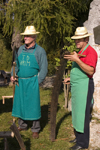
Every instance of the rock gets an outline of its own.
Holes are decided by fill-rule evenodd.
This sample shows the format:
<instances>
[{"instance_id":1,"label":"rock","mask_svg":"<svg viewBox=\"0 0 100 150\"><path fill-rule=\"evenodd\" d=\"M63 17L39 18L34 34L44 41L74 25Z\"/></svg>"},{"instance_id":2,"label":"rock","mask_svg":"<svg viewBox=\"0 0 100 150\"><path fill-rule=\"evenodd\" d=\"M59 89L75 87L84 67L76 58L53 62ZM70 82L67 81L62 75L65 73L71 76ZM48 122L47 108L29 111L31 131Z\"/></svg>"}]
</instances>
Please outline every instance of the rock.
<instances>
[{"instance_id":1,"label":"rock","mask_svg":"<svg viewBox=\"0 0 100 150\"><path fill-rule=\"evenodd\" d=\"M94 150L98 150L100 147L100 123L96 123L95 119L94 121L93 119L90 124L90 142L91 150L93 149Z\"/></svg>"},{"instance_id":2,"label":"rock","mask_svg":"<svg viewBox=\"0 0 100 150\"><path fill-rule=\"evenodd\" d=\"M71 98L68 102L68 111L71 112L72 111L71 104Z\"/></svg>"},{"instance_id":3,"label":"rock","mask_svg":"<svg viewBox=\"0 0 100 150\"><path fill-rule=\"evenodd\" d=\"M44 81L40 84L40 87L47 88L52 88L53 87L53 83L54 79L55 76L51 76L53 77L46 77Z\"/></svg>"},{"instance_id":4,"label":"rock","mask_svg":"<svg viewBox=\"0 0 100 150\"><path fill-rule=\"evenodd\" d=\"M89 33L93 33L92 34L89 39L89 43L96 51L98 55L98 60L97 64L96 71L93 77L94 79L95 90L94 93L94 107L93 107L96 112L100 114L100 99L99 101L100 97L100 45L95 43L94 34L94 29L100 25L100 0L93 0L90 5L89 16L88 15L88 20L84 22L84 25L87 29ZM99 35L99 32L98 33Z\"/></svg>"}]
</instances>

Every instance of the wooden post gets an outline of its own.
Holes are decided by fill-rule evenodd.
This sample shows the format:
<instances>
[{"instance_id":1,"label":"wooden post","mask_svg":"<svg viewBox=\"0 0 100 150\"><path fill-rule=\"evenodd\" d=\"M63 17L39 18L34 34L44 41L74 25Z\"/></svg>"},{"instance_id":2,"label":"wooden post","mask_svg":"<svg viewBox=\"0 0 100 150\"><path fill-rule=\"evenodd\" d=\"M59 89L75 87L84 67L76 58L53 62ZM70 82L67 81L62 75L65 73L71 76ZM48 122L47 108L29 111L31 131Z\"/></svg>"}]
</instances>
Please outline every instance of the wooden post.
<instances>
[{"instance_id":1,"label":"wooden post","mask_svg":"<svg viewBox=\"0 0 100 150\"><path fill-rule=\"evenodd\" d=\"M13 95L9 96L2 96L3 102L1 103L5 104L5 98L13 98Z\"/></svg>"},{"instance_id":2,"label":"wooden post","mask_svg":"<svg viewBox=\"0 0 100 150\"><path fill-rule=\"evenodd\" d=\"M51 131L50 135L50 139L51 141L55 141L56 133L56 116L58 103L58 99L61 86L62 82L62 79L65 68L67 61L63 59L61 59L60 64L60 66L56 73L56 76L54 80L52 92L51 101L51 105L50 120L50 133Z\"/></svg>"},{"instance_id":3,"label":"wooden post","mask_svg":"<svg viewBox=\"0 0 100 150\"><path fill-rule=\"evenodd\" d=\"M15 68L16 64L17 63L13 62L13 79L15 79ZM15 82L13 82L13 100L14 100L15 88ZM13 117L13 124L15 121L15 117Z\"/></svg>"},{"instance_id":4,"label":"wooden post","mask_svg":"<svg viewBox=\"0 0 100 150\"><path fill-rule=\"evenodd\" d=\"M13 79L15 79L15 68L16 64L17 63L13 62ZM15 88L15 82L13 82L13 98L14 100Z\"/></svg>"},{"instance_id":5,"label":"wooden post","mask_svg":"<svg viewBox=\"0 0 100 150\"><path fill-rule=\"evenodd\" d=\"M66 104L62 107L67 108L67 93L66 84L63 83L64 87L64 93L65 103ZM64 80L66 75L65 73L65 69L64 71Z\"/></svg>"},{"instance_id":6,"label":"wooden post","mask_svg":"<svg viewBox=\"0 0 100 150\"><path fill-rule=\"evenodd\" d=\"M22 150L26 150L24 143L18 130L18 128L17 128L15 123L12 124L14 125L11 125L10 129L13 131L16 138Z\"/></svg>"},{"instance_id":7,"label":"wooden post","mask_svg":"<svg viewBox=\"0 0 100 150\"><path fill-rule=\"evenodd\" d=\"M50 118L51 106L51 102L49 102L48 105L48 123L50 123Z\"/></svg>"},{"instance_id":8,"label":"wooden post","mask_svg":"<svg viewBox=\"0 0 100 150\"><path fill-rule=\"evenodd\" d=\"M13 132L9 131L2 131L4 132L0 132L0 138L4 138L4 150L9 150L8 145L7 138L13 137L11 138L15 137L14 136Z\"/></svg>"},{"instance_id":9,"label":"wooden post","mask_svg":"<svg viewBox=\"0 0 100 150\"><path fill-rule=\"evenodd\" d=\"M65 101L65 105L63 107L67 108L68 106L68 100L69 92L70 84L64 84L64 93ZM69 69L67 75L68 76L70 72L70 71ZM67 88L66 89L66 87L67 87Z\"/></svg>"},{"instance_id":10,"label":"wooden post","mask_svg":"<svg viewBox=\"0 0 100 150\"><path fill-rule=\"evenodd\" d=\"M4 131L0 132L0 138L5 138L14 137L14 136L13 132L9 131Z\"/></svg>"},{"instance_id":11,"label":"wooden post","mask_svg":"<svg viewBox=\"0 0 100 150\"><path fill-rule=\"evenodd\" d=\"M9 150L7 139L8 138L4 138L4 150Z\"/></svg>"}]
</instances>

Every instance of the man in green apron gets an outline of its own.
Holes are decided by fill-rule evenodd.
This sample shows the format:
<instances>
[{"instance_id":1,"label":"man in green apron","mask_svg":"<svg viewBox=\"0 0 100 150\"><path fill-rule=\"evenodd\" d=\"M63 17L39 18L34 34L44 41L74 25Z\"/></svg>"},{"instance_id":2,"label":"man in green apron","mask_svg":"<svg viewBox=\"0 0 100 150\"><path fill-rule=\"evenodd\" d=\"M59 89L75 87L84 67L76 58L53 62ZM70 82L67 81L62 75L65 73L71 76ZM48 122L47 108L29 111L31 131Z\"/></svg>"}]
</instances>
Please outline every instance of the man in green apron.
<instances>
[{"instance_id":1,"label":"man in green apron","mask_svg":"<svg viewBox=\"0 0 100 150\"><path fill-rule=\"evenodd\" d=\"M25 130L27 129L27 120L29 120L33 121L33 123L31 129L33 133L33 138L39 138L40 125L40 121L39 120L41 117L40 98L39 85L44 79L47 73L47 66L48 68L47 58L45 50L36 43L36 37L39 32L36 32L35 27L33 26L27 26L24 32L20 34L25 36L24 37L25 44L20 47L17 53L16 58L16 65L15 70L16 74L18 77L18 81L19 87L17 84L15 87L15 92L13 106L12 112L12 116L20 118L19 119L18 124L19 124L18 131ZM11 81L14 81L13 76L13 71L12 69L11 76Z\"/></svg>"},{"instance_id":2,"label":"man in green apron","mask_svg":"<svg viewBox=\"0 0 100 150\"><path fill-rule=\"evenodd\" d=\"M71 87L71 93L72 111L72 122L76 138L69 142L77 143L72 147L69 149L74 150L84 149L88 148L89 144L89 131L90 113L90 108L92 101L93 96L94 88L93 78L92 78L96 68L97 60L98 57L96 52L88 43L90 34L88 32L86 28L87 27L78 27L77 29L76 27L75 35L70 38L73 39L74 39L76 44L76 46L79 50L79 51L78 54L75 51L73 55L65 55L64 58L72 61L72 67L70 75L70 78L67 78L63 81L67 84L68 81L70 81ZM85 55L85 57L81 56L80 57L77 55L79 54L81 54Z\"/></svg>"}]
</instances>

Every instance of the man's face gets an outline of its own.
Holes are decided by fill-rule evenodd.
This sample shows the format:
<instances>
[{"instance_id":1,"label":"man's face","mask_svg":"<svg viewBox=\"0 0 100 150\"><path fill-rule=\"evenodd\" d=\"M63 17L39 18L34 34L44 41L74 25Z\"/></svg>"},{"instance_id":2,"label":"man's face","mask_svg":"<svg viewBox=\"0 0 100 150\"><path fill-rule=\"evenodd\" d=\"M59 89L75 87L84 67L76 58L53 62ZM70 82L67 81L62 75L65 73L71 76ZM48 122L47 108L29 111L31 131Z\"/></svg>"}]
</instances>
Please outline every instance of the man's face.
<instances>
[{"instance_id":1,"label":"man's face","mask_svg":"<svg viewBox=\"0 0 100 150\"><path fill-rule=\"evenodd\" d=\"M81 38L83 39L75 39L76 47L79 49L83 49L87 44L87 42L85 38Z\"/></svg>"},{"instance_id":2,"label":"man's face","mask_svg":"<svg viewBox=\"0 0 100 150\"><path fill-rule=\"evenodd\" d=\"M25 35L24 38L25 44L28 45L29 45L35 42L35 37L37 36L33 35Z\"/></svg>"}]
</instances>

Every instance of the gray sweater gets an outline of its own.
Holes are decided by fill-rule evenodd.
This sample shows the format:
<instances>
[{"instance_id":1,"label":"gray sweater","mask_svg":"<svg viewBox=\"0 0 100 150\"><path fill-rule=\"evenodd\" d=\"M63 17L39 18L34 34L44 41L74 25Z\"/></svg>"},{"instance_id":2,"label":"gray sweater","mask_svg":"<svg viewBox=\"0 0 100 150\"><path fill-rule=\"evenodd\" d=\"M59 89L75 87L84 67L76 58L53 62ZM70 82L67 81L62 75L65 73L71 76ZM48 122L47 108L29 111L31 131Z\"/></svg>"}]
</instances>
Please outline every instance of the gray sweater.
<instances>
[{"instance_id":1,"label":"gray sweater","mask_svg":"<svg viewBox=\"0 0 100 150\"><path fill-rule=\"evenodd\" d=\"M37 62L39 66L39 70L38 77L39 85L42 81L43 83L43 81L47 74L48 68L47 70L48 66L48 65L46 53L44 49L40 46L37 44L36 51L35 50L35 55ZM16 61L17 61L17 57L21 54L22 50L27 51L29 53L33 53L34 50L36 45L28 49L25 48L25 45L22 45L19 49L16 55L15 60ZM18 68L16 65L15 70L16 75L18 72ZM13 76L13 69L12 67L11 76Z\"/></svg>"}]
</instances>

